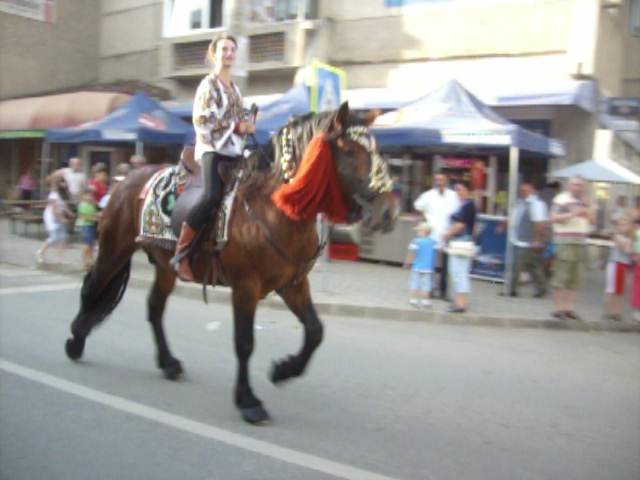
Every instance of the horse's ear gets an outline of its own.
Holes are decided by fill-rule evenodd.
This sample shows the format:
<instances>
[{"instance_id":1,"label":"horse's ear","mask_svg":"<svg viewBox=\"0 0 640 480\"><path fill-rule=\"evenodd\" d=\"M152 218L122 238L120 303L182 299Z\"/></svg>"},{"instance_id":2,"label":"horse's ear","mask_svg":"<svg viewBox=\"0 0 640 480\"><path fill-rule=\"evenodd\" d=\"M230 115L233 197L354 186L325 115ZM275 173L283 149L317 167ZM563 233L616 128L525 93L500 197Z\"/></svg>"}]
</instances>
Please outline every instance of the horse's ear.
<instances>
[{"instance_id":1,"label":"horse's ear","mask_svg":"<svg viewBox=\"0 0 640 480\"><path fill-rule=\"evenodd\" d=\"M332 129L335 131L340 131L348 124L348 120L350 111L349 110L349 106L347 100L341 104L339 108L335 114L332 121Z\"/></svg>"},{"instance_id":2,"label":"horse's ear","mask_svg":"<svg viewBox=\"0 0 640 480\"><path fill-rule=\"evenodd\" d=\"M368 127L372 124L373 124L377 117L381 114L381 110L376 108L369 111L364 114L361 119L364 125L364 126Z\"/></svg>"}]
</instances>

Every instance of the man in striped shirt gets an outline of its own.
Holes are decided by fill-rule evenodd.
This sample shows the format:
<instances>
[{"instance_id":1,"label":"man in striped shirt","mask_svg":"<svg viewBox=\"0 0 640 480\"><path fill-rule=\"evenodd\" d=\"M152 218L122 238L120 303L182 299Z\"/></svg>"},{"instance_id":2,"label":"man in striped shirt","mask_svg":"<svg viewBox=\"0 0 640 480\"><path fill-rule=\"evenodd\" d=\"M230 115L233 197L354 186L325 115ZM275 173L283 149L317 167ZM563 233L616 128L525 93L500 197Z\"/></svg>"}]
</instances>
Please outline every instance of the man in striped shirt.
<instances>
[{"instance_id":1,"label":"man in striped shirt","mask_svg":"<svg viewBox=\"0 0 640 480\"><path fill-rule=\"evenodd\" d=\"M554 271L551 285L554 289L555 310L551 316L560 320L569 319L580 319L574 310L576 293L581 286L584 267L587 261L586 238L590 231L595 220L594 213L585 200L585 181L580 177L573 177L568 181L566 190L555 197L552 204L550 220L553 225L554 241L556 245L556 257L554 263Z\"/></svg>"}]
</instances>

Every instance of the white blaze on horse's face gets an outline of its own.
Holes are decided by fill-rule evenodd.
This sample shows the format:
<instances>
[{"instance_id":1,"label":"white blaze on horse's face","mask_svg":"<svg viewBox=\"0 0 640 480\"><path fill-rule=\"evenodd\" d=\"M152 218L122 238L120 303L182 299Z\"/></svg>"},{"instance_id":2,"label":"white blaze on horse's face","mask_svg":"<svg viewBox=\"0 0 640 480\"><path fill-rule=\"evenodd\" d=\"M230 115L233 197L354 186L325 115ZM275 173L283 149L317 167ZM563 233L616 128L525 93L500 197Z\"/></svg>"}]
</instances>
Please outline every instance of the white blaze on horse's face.
<instances>
[{"instance_id":1,"label":"white blaze on horse's face","mask_svg":"<svg viewBox=\"0 0 640 480\"><path fill-rule=\"evenodd\" d=\"M368 187L370 192L377 194L392 191L392 181L388 171L387 164L378 152L375 139L370 133L368 127L360 125L361 126L352 126L347 128L346 134L349 139L359 144L369 153L371 160L371 167L369 175L370 181Z\"/></svg>"}]
</instances>

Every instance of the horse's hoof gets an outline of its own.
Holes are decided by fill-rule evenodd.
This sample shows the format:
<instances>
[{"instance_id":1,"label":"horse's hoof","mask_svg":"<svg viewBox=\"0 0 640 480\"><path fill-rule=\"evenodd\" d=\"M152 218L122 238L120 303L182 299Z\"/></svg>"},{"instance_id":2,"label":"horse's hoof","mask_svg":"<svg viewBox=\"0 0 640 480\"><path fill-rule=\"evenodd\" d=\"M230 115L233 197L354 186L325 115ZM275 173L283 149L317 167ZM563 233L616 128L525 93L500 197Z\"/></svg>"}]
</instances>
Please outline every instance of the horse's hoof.
<instances>
[{"instance_id":1,"label":"horse's hoof","mask_svg":"<svg viewBox=\"0 0 640 480\"><path fill-rule=\"evenodd\" d=\"M74 337L72 338L68 338L65 344L65 350L68 357L73 360L78 360L82 356L85 344L85 341Z\"/></svg>"},{"instance_id":2,"label":"horse's hoof","mask_svg":"<svg viewBox=\"0 0 640 480\"><path fill-rule=\"evenodd\" d=\"M273 384L277 384L286 379L282 368L282 364L278 362L273 361L270 370L269 374L269 378Z\"/></svg>"},{"instance_id":3,"label":"horse's hoof","mask_svg":"<svg viewBox=\"0 0 640 480\"><path fill-rule=\"evenodd\" d=\"M163 373L165 377L170 380L176 380L180 377L183 372L183 369L180 361L176 360L162 367Z\"/></svg>"},{"instance_id":4,"label":"horse's hoof","mask_svg":"<svg viewBox=\"0 0 640 480\"><path fill-rule=\"evenodd\" d=\"M252 407L240 408L240 410L243 420L253 425L259 426L269 424L271 419L268 413L265 408L261 405L257 405Z\"/></svg>"},{"instance_id":5,"label":"horse's hoof","mask_svg":"<svg viewBox=\"0 0 640 480\"><path fill-rule=\"evenodd\" d=\"M281 361L277 361L272 362L271 368L269 374L269 378L273 384L277 384L292 377L301 375L301 369L296 367L294 363L295 360L293 356L290 356L285 359Z\"/></svg>"}]
</instances>

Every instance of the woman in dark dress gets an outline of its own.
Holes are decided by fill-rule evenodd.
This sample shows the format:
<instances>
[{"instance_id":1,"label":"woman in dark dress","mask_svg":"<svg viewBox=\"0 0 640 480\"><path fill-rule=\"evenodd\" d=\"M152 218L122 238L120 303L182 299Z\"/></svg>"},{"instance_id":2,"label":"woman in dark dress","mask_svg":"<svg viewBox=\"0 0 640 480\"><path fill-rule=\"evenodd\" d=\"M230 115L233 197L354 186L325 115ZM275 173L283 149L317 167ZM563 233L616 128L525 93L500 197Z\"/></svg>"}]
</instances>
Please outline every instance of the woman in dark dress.
<instances>
[{"instance_id":1,"label":"woman in dark dress","mask_svg":"<svg viewBox=\"0 0 640 480\"><path fill-rule=\"evenodd\" d=\"M473 234L476 218L476 207L471 195L468 185L464 182L458 182L453 186L460 200L460 208L451 215L451 226L445 233L443 237L444 241L449 243L448 271L452 280L455 294L453 303L448 310L453 313L464 313L468 307L468 295L471 291L471 285L469 276L473 255Z\"/></svg>"}]
</instances>

